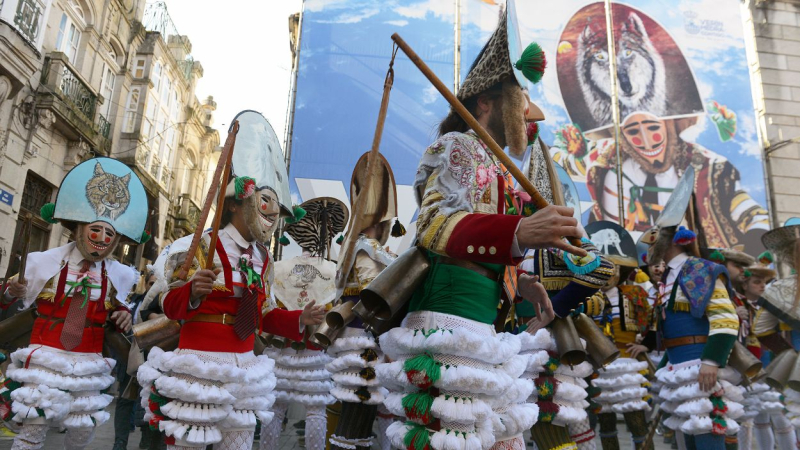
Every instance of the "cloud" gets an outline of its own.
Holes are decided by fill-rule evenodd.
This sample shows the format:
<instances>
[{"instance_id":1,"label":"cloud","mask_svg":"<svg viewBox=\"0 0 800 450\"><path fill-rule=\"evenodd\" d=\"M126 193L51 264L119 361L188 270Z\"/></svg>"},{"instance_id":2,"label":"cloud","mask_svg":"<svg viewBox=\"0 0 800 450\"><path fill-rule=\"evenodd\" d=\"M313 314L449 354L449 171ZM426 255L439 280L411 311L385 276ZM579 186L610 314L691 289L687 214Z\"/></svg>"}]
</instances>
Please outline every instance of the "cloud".
<instances>
[{"instance_id":1,"label":"cloud","mask_svg":"<svg viewBox=\"0 0 800 450\"><path fill-rule=\"evenodd\" d=\"M381 10L374 8L372 9L368 9L355 13L344 13L332 19L328 20L319 20L316 22L323 23L348 24L360 23L364 19L377 15Z\"/></svg>"},{"instance_id":2,"label":"cloud","mask_svg":"<svg viewBox=\"0 0 800 450\"><path fill-rule=\"evenodd\" d=\"M740 145L739 153L744 155L753 157L759 160L762 160L762 150L758 138L755 119L754 118L751 111L746 111L743 113L737 113L738 124L737 141L739 141Z\"/></svg>"},{"instance_id":3,"label":"cloud","mask_svg":"<svg viewBox=\"0 0 800 450\"><path fill-rule=\"evenodd\" d=\"M450 2L438 0L427 0L406 6L399 6L394 8L394 12L404 17L418 19L423 19L430 13L436 17L442 19L453 20L455 12L454 3Z\"/></svg>"},{"instance_id":4,"label":"cloud","mask_svg":"<svg viewBox=\"0 0 800 450\"><path fill-rule=\"evenodd\" d=\"M410 23L406 20L390 20L390 21L383 22L390 25L401 27L404 27Z\"/></svg>"},{"instance_id":5,"label":"cloud","mask_svg":"<svg viewBox=\"0 0 800 450\"><path fill-rule=\"evenodd\" d=\"M432 85L425 88L423 92L423 103L427 105L434 103L438 99L439 95L438 90Z\"/></svg>"}]
</instances>

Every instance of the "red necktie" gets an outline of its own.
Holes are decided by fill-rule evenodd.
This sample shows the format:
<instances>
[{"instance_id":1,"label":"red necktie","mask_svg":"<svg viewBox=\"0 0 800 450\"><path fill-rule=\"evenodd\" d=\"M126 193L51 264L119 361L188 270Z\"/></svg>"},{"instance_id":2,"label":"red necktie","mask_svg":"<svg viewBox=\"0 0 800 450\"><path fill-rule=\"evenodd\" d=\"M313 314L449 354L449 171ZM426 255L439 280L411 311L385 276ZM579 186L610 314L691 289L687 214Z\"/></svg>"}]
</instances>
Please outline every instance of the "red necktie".
<instances>
[{"instance_id":1,"label":"red necktie","mask_svg":"<svg viewBox=\"0 0 800 450\"><path fill-rule=\"evenodd\" d=\"M88 308L82 308L85 299L89 299L91 294L90 288L77 285L72 289L74 289L67 314L64 323L60 337L60 341L65 349L69 351L78 346L82 340ZM76 282L80 282L82 278L88 277L88 273L92 263L86 259L81 262L81 268Z\"/></svg>"},{"instance_id":2,"label":"red necktie","mask_svg":"<svg viewBox=\"0 0 800 450\"><path fill-rule=\"evenodd\" d=\"M234 324L234 330L237 336L241 340L245 340L253 333L257 326L258 306L258 292L255 288L251 289L247 284L247 275L243 272L242 274L244 285L242 296L240 300L235 323ZM252 262L253 250L252 244L243 252L243 256L247 255L251 258L248 260Z\"/></svg>"}]
</instances>

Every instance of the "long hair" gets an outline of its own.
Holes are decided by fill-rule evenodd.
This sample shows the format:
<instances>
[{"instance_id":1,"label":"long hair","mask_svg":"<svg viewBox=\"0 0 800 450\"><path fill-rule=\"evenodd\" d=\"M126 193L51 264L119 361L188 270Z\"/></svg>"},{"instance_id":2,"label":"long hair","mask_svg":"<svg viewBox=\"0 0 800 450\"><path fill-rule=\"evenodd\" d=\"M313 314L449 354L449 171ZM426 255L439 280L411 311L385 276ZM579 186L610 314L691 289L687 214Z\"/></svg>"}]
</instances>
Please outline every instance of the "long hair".
<instances>
[{"instance_id":1,"label":"long hair","mask_svg":"<svg viewBox=\"0 0 800 450\"><path fill-rule=\"evenodd\" d=\"M459 132L463 133L471 129L468 125L455 110L451 107L448 114L440 123L438 129L438 138L450 132ZM477 111L478 100L481 95L488 95L491 99L500 98L502 95L502 83L498 83L480 93L472 96L461 102L474 117Z\"/></svg>"}]
</instances>

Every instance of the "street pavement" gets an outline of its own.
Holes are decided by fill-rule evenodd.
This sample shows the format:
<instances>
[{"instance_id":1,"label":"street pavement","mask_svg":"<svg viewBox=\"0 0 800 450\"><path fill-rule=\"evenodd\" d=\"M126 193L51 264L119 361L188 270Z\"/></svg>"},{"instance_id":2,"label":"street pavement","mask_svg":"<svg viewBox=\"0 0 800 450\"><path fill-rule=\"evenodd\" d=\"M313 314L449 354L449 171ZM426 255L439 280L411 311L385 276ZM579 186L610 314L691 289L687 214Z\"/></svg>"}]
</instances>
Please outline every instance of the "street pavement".
<instances>
[{"instance_id":1,"label":"street pavement","mask_svg":"<svg viewBox=\"0 0 800 450\"><path fill-rule=\"evenodd\" d=\"M292 425L303 418L303 411L301 407L293 408L289 411L289 420L280 438L278 450L290 450L304 448L299 445L295 427ZM112 415L110 420L98 429L94 441L86 448L90 450L111 450L114 442L114 429L113 425L114 403L107 408ZM63 450L64 434L59 433L54 428L48 435L43 450ZM624 423L619 422L620 450L633 450L629 435L625 429ZM139 450L138 444L141 436L138 427L129 437L127 450ZM671 447L663 443L662 437L655 436L655 450L667 450ZM10 450L12 443L11 439L0 440L0 450ZM529 438L529 433L526 432L525 437L528 444L528 450L534 450ZM596 443L599 450L601 446L598 438ZM258 444L254 443L254 449L258 450ZM372 448L377 450L377 444Z\"/></svg>"}]
</instances>

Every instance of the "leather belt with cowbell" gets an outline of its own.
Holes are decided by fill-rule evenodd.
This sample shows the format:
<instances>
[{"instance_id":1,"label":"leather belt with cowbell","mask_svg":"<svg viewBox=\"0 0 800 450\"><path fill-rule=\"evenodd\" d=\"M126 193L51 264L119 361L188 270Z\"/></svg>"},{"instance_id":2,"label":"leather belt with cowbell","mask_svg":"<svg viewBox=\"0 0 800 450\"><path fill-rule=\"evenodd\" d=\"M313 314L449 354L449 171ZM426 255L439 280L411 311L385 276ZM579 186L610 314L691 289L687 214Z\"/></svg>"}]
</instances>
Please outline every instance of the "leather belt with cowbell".
<instances>
[{"instance_id":1,"label":"leather belt with cowbell","mask_svg":"<svg viewBox=\"0 0 800 450\"><path fill-rule=\"evenodd\" d=\"M202 314L197 314L186 320L187 323L192 322L215 323L219 323L225 325L232 325L236 323L236 316L228 314L204 314L200 313Z\"/></svg>"}]
</instances>

